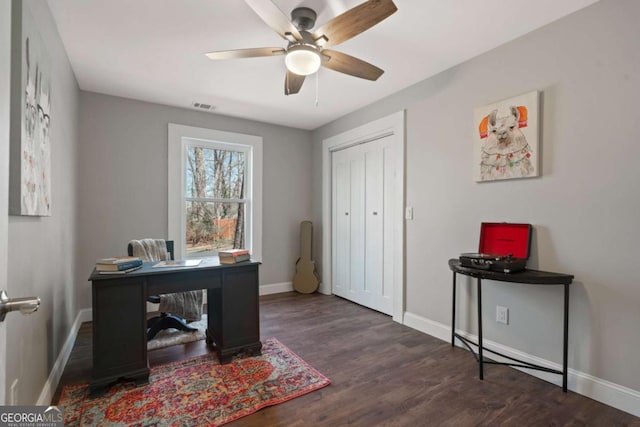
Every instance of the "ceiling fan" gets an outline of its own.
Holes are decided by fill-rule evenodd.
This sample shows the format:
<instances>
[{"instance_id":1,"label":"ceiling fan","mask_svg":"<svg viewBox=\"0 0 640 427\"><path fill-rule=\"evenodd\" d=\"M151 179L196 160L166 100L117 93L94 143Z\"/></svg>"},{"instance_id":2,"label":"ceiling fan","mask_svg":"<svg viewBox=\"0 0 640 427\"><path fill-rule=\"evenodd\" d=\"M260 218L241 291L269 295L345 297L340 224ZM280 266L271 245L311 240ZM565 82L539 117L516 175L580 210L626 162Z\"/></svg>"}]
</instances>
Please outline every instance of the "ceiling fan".
<instances>
[{"instance_id":1,"label":"ceiling fan","mask_svg":"<svg viewBox=\"0 0 640 427\"><path fill-rule=\"evenodd\" d=\"M285 55L286 72L284 93L287 95L299 93L306 76L315 73L321 65L333 70L353 76L374 81L384 73L382 69L352 56L328 48L346 41L372 27L398 10L392 0L368 0L336 17L313 31L317 15L315 11L307 7L298 7L291 12L291 20L270 0L245 0L258 16L282 37L289 42L286 48L274 47L253 48L211 52L206 54L211 59L229 59Z\"/></svg>"}]
</instances>

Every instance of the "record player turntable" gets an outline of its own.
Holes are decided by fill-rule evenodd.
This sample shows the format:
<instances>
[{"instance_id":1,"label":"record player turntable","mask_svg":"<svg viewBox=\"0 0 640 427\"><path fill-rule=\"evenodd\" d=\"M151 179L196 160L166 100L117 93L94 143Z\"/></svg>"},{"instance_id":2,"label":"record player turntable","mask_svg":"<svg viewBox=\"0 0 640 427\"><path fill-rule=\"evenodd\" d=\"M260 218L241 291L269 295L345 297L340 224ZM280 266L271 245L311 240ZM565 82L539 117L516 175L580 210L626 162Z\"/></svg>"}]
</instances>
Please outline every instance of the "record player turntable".
<instances>
[{"instance_id":1,"label":"record player turntable","mask_svg":"<svg viewBox=\"0 0 640 427\"><path fill-rule=\"evenodd\" d=\"M530 252L532 226L528 224L500 223L481 223L479 253L462 253L459 258L461 265L466 267L510 273L525 269Z\"/></svg>"}]
</instances>

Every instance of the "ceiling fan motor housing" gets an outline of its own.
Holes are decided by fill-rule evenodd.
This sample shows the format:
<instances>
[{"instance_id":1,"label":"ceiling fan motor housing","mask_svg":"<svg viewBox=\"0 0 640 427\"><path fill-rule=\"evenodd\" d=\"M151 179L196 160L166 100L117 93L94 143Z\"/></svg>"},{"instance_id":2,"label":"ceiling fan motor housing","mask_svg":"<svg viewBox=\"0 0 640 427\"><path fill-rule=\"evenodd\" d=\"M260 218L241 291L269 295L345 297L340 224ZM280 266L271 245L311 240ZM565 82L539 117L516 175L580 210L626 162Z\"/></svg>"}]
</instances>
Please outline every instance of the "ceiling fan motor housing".
<instances>
[{"instance_id":1,"label":"ceiling fan motor housing","mask_svg":"<svg viewBox=\"0 0 640 427\"><path fill-rule=\"evenodd\" d=\"M314 27L316 21L317 15L315 11L307 7L299 7L292 10L291 15L291 20L297 29L301 31L307 31Z\"/></svg>"}]
</instances>

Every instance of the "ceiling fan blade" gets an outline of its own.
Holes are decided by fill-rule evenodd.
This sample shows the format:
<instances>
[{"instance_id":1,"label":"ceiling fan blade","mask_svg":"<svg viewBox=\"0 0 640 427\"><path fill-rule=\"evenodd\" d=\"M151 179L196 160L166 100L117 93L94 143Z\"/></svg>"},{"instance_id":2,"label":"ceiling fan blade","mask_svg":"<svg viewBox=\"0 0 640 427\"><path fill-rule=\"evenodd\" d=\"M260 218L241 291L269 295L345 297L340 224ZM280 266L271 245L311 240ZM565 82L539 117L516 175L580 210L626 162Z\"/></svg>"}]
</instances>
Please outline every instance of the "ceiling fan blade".
<instances>
[{"instance_id":1,"label":"ceiling fan blade","mask_svg":"<svg viewBox=\"0 0 640 427\"><path fill-rule=\"evenodd\" d=\"M392 0L368 0L363 3L345 12L326 23L312 33L319 46L326 47L334 46L347 40L359 34L372 27L394 13L397 9Z\"/></svg>"},{"instance_id":2,"label":"ceiling fan blade","mask_svg":"<svg viewBox=\"0 0 640 427\"><path fill-rule=\"evenodd\" d=\"M215 60L224 59L229 59L246 58L281 55L286 53L285 49L278 47L266 47L262 48L258 48L240 49L224 51L217 51L204 54L211 59Z\"/></svg>"},{"instance_id":3,"label":"ceiling fan blade","mask_svg":"<svg viewBox=\"0 0 640 427\"><path fill-rule=\"evenodd\" d=\"M302 39L302 36L286 15L270 0L245 0L245 1L261 19L283 38L289 41L298 41Z\"/></svg>"},{"instance_id":4,"label":"ceiling fan blade","mask_svg":"<svg viewBox=\"0 0 640 427\"><path fill-rule=\"evenodd\" d=\"M322 62L325 67L342 73L361 78L374 81L378 79L384 72L383 70L369 63L349 55L336 51L325 49L322 53L330 58Z\"/></svg>"},{"instance_id":5,"label":"ceiling fan blade","mask_svg":"<svg viewBox=\"0 0 640 427\"><path fill-rule=\"evenodd\" d=\"M284 89L285 95L297 94L300 90L305 79L305 76L298 75L289 71L287 71L285 78L285 85Z\"/></svg>"}]
</instances>

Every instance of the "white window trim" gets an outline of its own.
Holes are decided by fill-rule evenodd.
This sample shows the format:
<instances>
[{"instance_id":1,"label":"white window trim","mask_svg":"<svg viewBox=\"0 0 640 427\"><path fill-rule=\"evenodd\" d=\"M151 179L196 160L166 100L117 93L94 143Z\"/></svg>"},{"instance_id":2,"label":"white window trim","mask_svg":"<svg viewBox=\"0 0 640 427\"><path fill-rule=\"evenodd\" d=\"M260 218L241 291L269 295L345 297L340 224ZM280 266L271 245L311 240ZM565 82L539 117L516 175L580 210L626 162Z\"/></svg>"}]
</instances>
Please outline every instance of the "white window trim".
<instances>
[{"instance_id":1,"label":"white window trim","mask_svg":"<svg viewBox=\"0 0 640 427\"><path fill-rule=\"evenodd\" d=\"M250 218L246 236L247 247L251 252L252 259L262 261L262 192L263 158L262 137L175 124L169 122L168 130L168 239L175 241L175 257L180 259L186 256L183 252L185 235L184 214L183 206L185 182L185 148L189 140L200 140L217 144L234 144L248 147L249 161L250 166L247 171L247 193L250 205L247 214Z\"/></svg>"}]
</instances>

